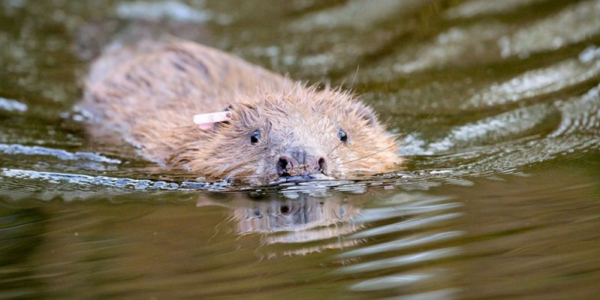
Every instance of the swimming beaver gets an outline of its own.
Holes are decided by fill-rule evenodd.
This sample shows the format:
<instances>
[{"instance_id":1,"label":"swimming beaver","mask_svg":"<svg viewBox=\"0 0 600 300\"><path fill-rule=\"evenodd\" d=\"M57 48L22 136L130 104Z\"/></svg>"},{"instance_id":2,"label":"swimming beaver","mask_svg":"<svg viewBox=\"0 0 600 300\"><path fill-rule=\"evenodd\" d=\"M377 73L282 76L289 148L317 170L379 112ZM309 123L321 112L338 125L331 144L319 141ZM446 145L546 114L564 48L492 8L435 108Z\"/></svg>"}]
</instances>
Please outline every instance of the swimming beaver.
<instances>
[{"instance_id":1,"label":"swimming beaver","mask_svg":"<svg viewBox=\"0 0 600 300\"><path fill-rule=\"evenodd\" d=\"M372 110L348 93L333 89L318 90L273 73L218 50L183 40L173 40L168 42L144 42L107 52L94 62L87 80L82 108L92 113L101 124L121 133L127 141L138 147L145 158L168 167L187 169L211 178L237 178L247 183L258 185L292 177L308 179L326 176L336 178L357 174L373 174L391 171L400 161L394 136L387 133ZM201 130L192 121L195 114L227 111L229 119Z\"/></svg>"}]
</instances>

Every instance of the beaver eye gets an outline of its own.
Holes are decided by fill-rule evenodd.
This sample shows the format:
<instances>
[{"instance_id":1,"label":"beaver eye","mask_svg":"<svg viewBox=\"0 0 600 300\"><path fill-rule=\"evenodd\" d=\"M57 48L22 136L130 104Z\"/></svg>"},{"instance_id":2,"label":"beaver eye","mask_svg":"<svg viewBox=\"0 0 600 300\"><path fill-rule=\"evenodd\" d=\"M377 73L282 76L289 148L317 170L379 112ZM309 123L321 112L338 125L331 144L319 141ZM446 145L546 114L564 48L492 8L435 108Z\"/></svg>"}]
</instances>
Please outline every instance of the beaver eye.
<instances>
[{"instance_id":1,"label":"beaver eye","mask_svg":"<svg viewBox=\"0 0 600 300\"><path fill-rule=\"evenodd\" d=\"M256 129L252 134L250 139L252 144L257 144L261 137L261 133L260 130Z\"/></svg>"},{"instance_id":2,"label":"beaver eye","mask_svg":"<svg viewBox=\"0 0 600 300\"><path fill-rule=\"evenodd\" d=\"M348 138L346 133L343 130L339 129L338 133L338 137L341 141L345 143L347 142L347 138Z\"/></svg>"}]
</instances>

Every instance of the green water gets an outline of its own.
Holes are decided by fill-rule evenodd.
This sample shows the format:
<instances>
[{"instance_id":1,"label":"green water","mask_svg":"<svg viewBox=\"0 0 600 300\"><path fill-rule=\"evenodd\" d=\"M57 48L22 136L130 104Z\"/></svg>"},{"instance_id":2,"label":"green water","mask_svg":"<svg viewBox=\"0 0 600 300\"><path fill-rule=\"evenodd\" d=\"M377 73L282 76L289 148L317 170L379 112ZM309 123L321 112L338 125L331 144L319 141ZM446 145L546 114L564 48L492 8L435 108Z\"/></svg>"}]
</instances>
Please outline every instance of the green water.
<instances>
[{"instance_id":1,"label":"green water","mask_svg":"<svg viewBox=\"0 0 600 300\"><path fill-rule=\"evenodd\" d=\"M599 299L600 273L600 0L532 0L442 0L144 1L0 0L0 299ZM109 139L88 140L78 111L72 109L81 97L83 82L90 62L110 43L168 33L226 50L256 64L300 80L351 88L377 110L391 132L399 133L406 162L396 173L366 182L338 181L282 186L272 190L244 191L218 184L199 190L193 175L163 170L137 157L134 149Z\"/></svg>"}]
</instances>

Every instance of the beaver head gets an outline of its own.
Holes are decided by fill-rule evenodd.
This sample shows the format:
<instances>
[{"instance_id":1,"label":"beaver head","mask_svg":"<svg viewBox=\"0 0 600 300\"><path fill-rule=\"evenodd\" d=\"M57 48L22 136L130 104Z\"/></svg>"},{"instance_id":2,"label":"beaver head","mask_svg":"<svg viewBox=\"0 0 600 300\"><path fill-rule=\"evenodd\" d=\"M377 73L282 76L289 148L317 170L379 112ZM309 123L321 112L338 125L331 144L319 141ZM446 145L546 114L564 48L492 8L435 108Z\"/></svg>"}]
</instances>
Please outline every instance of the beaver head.
<instances>
[{"instance_id":1,"label":"beaver head","mask_svg":"<svg viewBox=\"0 0 600 300\"><path fill-rule=\"evenodd\" d=\"M382 173L391 171L400 160L395 137L385 131L384 127L379 123L373 110L354 99L349 93L328 89L320 91L297 84L290 83L279 89L259 89L254 97L240 96L228 110L231 112L231 121L216 124L213 128L201 133L198 138L183 146L184 151L180 152L171 158L170 162L193 171L219 178L236 178L251 184L268 184L278 179L293 178L309 179L326 177L341 178L349 175Z\"/></svg>"}]
</instances>

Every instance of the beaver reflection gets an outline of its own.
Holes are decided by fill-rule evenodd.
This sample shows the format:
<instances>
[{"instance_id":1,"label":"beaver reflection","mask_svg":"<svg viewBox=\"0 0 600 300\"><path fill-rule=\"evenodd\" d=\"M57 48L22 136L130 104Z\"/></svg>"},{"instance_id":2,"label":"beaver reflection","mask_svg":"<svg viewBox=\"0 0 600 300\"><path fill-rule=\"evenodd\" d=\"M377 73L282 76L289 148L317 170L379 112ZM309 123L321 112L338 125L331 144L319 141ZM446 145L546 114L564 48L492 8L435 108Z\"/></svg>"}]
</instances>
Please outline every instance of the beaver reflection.
<instances>
[{"instance_id":1,"label":"beaver reflection","mask_svg":"<svg viewBox=\"0 0 600 300\"><path fill-rule=\"evenodd\" d=\"M354 232L359 227L350 221L359 214L359 204L366 201L367 195L346 195L337 193L326 197L294 192L295 193L271 194L265 195L259 199L252 198L248 196L237 194L230 199L208 199L204 196L198 200L198 206L215 205L227 207L232 210L232 218L236 223L236 231L240 234L260 233L264 234L264 239L267 244L284 243L298 243L335 238L338 246L324 245L324 247L342 247L337 238L342 235Z\"/></svg>"}]
</instances>

